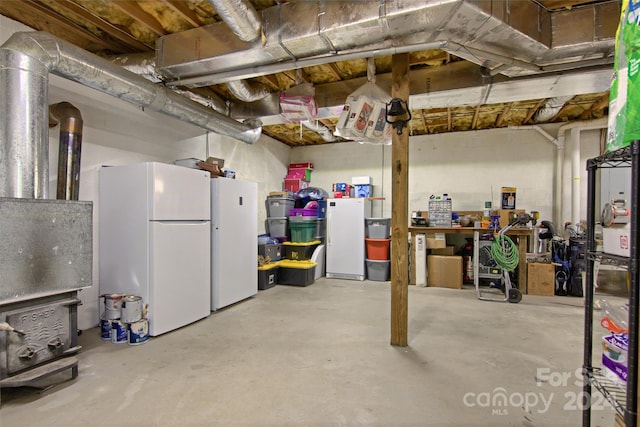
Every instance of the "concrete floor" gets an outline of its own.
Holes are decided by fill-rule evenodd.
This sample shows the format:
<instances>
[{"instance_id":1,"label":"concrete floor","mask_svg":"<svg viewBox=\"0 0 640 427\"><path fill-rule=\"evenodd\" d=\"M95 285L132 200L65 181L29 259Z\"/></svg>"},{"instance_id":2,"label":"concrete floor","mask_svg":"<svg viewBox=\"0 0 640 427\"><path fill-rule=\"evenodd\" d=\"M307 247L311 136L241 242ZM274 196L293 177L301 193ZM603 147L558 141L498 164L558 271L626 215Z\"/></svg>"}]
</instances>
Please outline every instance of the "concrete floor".
<instances>
[{"instance_id":1,"label":"concrete floor","mask_svg":"<svg viewBox=\"0 0 640 427\"><path fill-rule=\"evenodd\" d=\"M1 427L66 426L342 426L361 425L390 426L581 426L581 413L575 400L582 389L576 371L582 364L583 309L581 298L525 296L520 304L479 301L472 286L461 290L409 287L409 346L405 348L390 347L390 288L388 282L358 282L322 278L307 288L276 286L198 322L136 346L101 341L99 329L86 330L79 338L81 346L79 378L59 382L70 375L61 375L49 389L2 389ZM593 408L592 426L613 426L613 410L599 398ZM623 298L607 295L607 299L622 302Z\"/></svg>"}]
</instances>

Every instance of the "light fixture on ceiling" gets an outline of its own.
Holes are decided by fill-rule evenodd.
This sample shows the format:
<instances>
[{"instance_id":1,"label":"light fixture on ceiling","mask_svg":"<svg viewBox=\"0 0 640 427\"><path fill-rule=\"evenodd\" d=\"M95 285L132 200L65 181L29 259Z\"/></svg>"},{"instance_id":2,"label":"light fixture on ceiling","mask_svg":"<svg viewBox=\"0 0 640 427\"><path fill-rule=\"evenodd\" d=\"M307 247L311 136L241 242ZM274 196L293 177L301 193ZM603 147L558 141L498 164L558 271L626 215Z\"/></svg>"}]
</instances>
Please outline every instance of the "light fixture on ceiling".
<instances>
[{"instance_id":1,"label":"light fixture on ceiling","mask_svg":"<svg viewBox=\"0 0 640 427\"><path fill-rule=\"evenodd\" d=\"M398 135L402 134L403 129L412 118L411 112L408 107L407 102L399 98L393 98L385 107L385 119L387 123L391 124L394 129L396 129Z\"/></svg>"}]
</instances>

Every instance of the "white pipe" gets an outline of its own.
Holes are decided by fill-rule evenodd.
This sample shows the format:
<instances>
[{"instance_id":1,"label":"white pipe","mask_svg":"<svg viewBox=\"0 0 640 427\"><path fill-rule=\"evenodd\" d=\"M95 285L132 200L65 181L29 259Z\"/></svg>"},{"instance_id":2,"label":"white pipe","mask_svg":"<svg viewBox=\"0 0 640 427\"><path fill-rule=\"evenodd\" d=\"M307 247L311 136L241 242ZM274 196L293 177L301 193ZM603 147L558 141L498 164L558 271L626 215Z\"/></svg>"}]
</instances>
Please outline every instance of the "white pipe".
<instances>
[{"instance_id":1,"label":"white pipe","mask_svg":"<svg viewBox=\"0 0 640 427\"><path fill-rule=\"evenodd\" d=\"M559 226L561 222L564 196L563 188L564 174L565 146L565 140L564 133L558 133L557 140L556 162L555 166L556 170L554 188L554 193L553 220L555 224Z\"/></svg>"},{"instance_id":2,"label":"white pipe","mask_svg":"<svg viewBox=\"0 0 640 427\"><path fill-rule=\"evenodd\" d=\"M536 131L546 138L550 142L556 146L556 157L554 167L555 172L554 176L553 191L552 221L557 224L560 222L562 207L562 200L563 188L562 184L563 180L563 169L565 150L564 134L560 133L557 138L555 138L538 125L534 125L530 126L510 126L509 129L518 129L527 130L532 129Z\"/></svg>"},{"instance_id":3,"label":"white pipe","mask_svg":"<svg viewBox=\"0 0 640 427\"><path fill-rule=\"evenodd\" d=\"M571 191L572 195L571 216L572 223L576 224L580 222L581 209L580 204L581 200L580 175L583 166L580 160L580 132L586 130L590 130L607 128L607 118L606 117L588 121L581 121L571 122L563 125L558 128L557 137L553 137L537 125L529 126L511 126L510 129L532 129L537 131L557 147L555 172L556 180L554 184L553 207L553 222L559 226L563 223L562 218L562 214L564 207L564 164L566 147L565 146L565 133L568 129L572 131L571 140L571 154L572 180Z\"/></svg>"},{"instance_id":4,"label":"white pipe","mask_svg":"<svg viewBox=\"0 0 640 427\"><path fill-rule=\"evenodd\" d=\"M580 167L581 163L580 158L580 133L581 129L575 127L571 129L570 136L570 147L571 169L571 220L572 224L578 224L580 221L580 215L581 211L580 206Z\"/></svg>"},{"instance_id":5,"label":"white pipe","mask_svg":"<svg viewBox=\"0 0 640 427\"><path fill-rule=\"evenodd\" d=\"M572 201L571 222L575 224L579 223L581 212L580 203L581 199L580 194L580 174L582 166L580 159L580 137L579 133L582 131L607 128L608 124L608 118L605 117L594 120L588 121L578 121L565 124L558 129L558 139L562 138L564 141L564 133L568 130L572 131L571 139L572 143L571 151L572 183L571 187L572 191ZM561 218L563 209L563 205L561 204L558 217ZM556 223L559 227L562 222L560 218ZM564 159L563 155L563 162L561 166L563 169Z\"/></svg>"}]
</instances>

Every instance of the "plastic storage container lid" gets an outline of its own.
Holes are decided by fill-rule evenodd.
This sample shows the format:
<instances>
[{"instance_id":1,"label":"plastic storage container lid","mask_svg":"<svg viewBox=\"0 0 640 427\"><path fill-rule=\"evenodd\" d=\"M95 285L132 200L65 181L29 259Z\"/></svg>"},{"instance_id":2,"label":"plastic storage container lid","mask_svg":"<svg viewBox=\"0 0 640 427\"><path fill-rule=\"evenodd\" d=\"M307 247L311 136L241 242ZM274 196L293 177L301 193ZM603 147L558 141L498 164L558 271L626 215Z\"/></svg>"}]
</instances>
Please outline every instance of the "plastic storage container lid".
<instances>
[{"instance_id":1,"label":"plastic storage container lid","mask_svg":"<svg viewBox=\"0 0 640 427\"><path fill-rule=\"evenodd\" d=\"M279 267L279 262L270 262L272 263L267 263L261 266L258 266L257 270L270 270Z\"/></svg>"},{"instance_id":2,"label":"plastic storage container lid","mask_svg":"<svg viewBox=\"0 0 640 427\"><path fill-rule=\"evenodd\" d=\"M280 267L286 268L307 269L314 268L318 264L312 261L306 260L282 260L278 263Z\"/></svg>"},{"instance_id":3,"label":"plastic storage container lid","mask_svg":"<svg viewBox=\"0 0 640 427\"><path fill-rule=\"evenodd\" d=\"M289 242L289 241L281 243L284 245L291 246L309 246L317 244L319 244L322 242L319 240L312 240L314 241L306 242Z\"/></svg>"},{"instance_id":4,"label":"plastic storage container lid","mask_svg":"<svg viewBox=\"0 0 640 427\"><path fill-rule=\"evenodd\" d=\"M317 217L315 216L309 216L295 215L293 216L289 216L288 218L290 222L296 222L300 223L307 222L311 223L312 222L316 223Z\"/></svg>"}]
</instances>

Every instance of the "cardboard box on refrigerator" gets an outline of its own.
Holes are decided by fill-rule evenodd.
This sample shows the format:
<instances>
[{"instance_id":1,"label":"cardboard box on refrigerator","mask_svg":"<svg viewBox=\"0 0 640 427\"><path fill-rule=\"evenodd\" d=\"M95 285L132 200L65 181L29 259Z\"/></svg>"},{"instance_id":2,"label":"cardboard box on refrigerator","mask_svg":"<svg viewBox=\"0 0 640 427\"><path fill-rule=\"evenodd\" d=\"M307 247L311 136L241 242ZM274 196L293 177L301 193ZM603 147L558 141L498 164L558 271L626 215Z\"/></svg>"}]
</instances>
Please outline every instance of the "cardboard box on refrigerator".
<instances>
[{"instance_id":1,"label":"cardboard box on refrigerator","mask_svg":"<svg viewBox=\"0 0 640 427\"><path fill-rule=\"evenodd\" d=\"M429 255L427 258L427 282L429 287L440 287L456 289L462 289L463 277L463 262L461 256L451 256Z\"/></svg>"}]
</instances>

